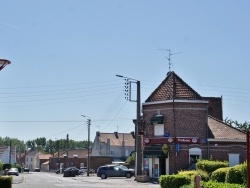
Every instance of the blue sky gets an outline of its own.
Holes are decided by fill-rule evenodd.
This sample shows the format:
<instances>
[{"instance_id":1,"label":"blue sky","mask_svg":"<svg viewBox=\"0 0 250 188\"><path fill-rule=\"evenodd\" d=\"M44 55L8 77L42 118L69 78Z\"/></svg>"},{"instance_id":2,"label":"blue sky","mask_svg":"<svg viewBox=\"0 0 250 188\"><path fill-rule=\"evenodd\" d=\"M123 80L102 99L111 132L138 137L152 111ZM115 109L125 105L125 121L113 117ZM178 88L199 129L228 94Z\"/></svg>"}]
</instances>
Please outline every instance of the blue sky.
<instances>
[{"instance_id":1,"label":"blue sky","mask_svg":"<svg viewBox=\"0 0 250 188\"><path fill-rule=\"evenodd\" d=\"M44 1L25 0L19 1L0 1L1 10L0 15L0 57L12 61L11 65L6 66L0 73L1 84L0 89L0 137L6 137L17 138L25 141L39 137L45 137L52 140L65 138L68 133L70 139L79 140L87 140L87 130L86 119L80 115L91 116L91 141L97 131L106 132L130 132L134 130L132 119L136 118L136 103L124 100L124 80L114 75L119 74L141 81L141 101L143 102L161 82L169 70L167 57L168 51L158 49L171 49L171 53L178 53L171 56L171 70L176 72L181 78L201 95L208 97L223 97L223 117L242 122L249 122L250 94L250 87L248 83L250 51L250 36L249 13L250 2L245 0L235 1L222 0L202 1L139 0L135 1L129 0L94 0L88 1L80 0L68 1L64 0ZM136 96L134 88L131 95Z\"/></svg>"}]
</instances>

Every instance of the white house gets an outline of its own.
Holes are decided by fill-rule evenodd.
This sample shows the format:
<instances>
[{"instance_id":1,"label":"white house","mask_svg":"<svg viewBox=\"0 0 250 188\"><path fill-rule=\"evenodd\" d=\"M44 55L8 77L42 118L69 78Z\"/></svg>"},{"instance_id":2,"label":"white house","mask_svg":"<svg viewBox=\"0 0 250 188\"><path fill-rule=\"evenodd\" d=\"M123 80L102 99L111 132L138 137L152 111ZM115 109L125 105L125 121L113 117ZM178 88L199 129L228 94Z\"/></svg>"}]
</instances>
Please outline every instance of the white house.
<instances>
[{"instance_id":1,"label":"white house","mask_svg":"<svg viewBox=\"0 0 250 188\"><path fill-rule=\"evenodd\" d=\"M1 146L0 149L0 159L3 163L8 164L8 163L15 164L16 162L16 147L11 147L11 153L10 150L10 146Z\"/></svg>"},{"instance_id":2,"label":"white house","mask_svg":"<svg viewBox=\"0 0 250 188\"><path fill-rule=\"evenodd\" d=\"M103 133L97 132L96 135L92 148L92 152L91 155L94 156L112 156L114 160L119 159L123 160L129 156L131 152L135 151L135 140L132 135L131 133L117 133L119 132L111 133Z\"/></svg>"}]
</instances>

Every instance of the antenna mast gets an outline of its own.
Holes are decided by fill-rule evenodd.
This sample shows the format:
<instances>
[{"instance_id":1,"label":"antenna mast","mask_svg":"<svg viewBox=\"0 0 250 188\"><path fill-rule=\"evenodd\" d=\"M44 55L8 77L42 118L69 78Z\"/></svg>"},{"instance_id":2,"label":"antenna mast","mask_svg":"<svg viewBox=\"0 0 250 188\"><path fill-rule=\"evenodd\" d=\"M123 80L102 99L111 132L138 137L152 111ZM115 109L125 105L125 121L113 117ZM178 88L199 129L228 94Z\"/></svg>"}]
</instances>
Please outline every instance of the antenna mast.
<instances>
[{"instance_id":1,"label":"antenna mast","mask_svg":"<svg viewBox=\"0 0 250 188\"><path fill-rule=\"evenodd\" d=\"M159 50L163 50L168 51L168 57L165 57L168 59L169 63L169 72L170 72L172 64L171 61L171 57L172 55L182 53L182 52L175 53L171 53L171 49L157 49Z\"/></svg>"}]
</instances>

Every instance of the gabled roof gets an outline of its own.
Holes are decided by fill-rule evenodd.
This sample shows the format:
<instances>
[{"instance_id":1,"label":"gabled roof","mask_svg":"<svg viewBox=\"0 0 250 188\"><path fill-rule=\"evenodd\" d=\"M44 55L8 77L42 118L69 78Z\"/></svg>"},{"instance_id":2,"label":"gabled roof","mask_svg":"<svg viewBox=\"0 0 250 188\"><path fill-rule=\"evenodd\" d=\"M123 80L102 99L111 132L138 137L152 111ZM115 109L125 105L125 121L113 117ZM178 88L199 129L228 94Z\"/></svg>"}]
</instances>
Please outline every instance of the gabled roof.
<instances>
[{"instance_id":1,"label":"gabled roof","mask_svg":"<svg viewBox=\"0 0 250 188\"><path fill-rule=\"evenodd\" d=\"M68 150L63 151L59 151L59 158L64 158L64 155L67 155L68 152L68 158L75 158L73 157L77 156L77 158L86 158L86 157L88 153L88 149L71 149L73 150L69 149L71 150L66 151ZM57 158L58 157L58 153L55 153L54 156L55 157Z\"/></svg>"},{"instance_id":2,"label":"gabled roof","mask_svg":"<svg viewBox=\"0 0 250 188\"><path fill-rule=\"evenodd\" d=\"M33 151L29 151L26 155L27 156L34 156L38 154L38 150L31 150Z\"/></svg>"},{"instance_id":3,"label":"gabled roof","mask_svg":"<svg viewBox=\"0 0 250 188\"><path fill-rule=\"evenodd\" d=\"M113 146L122 146L122 142L124 141L124 145L127 146L135 146L135 140L131 134L132 133L118 133L118 137L117 139L114 133L99 133L99 142L103 143L107 143L108 139L110 140L110 145Z\"/></svg>"},{"instance_id":4,"label":"gabled roof","mask_svg":"<svg viewBox=\"0 0 250 188\"><path fill-rule=\"evenodd\" d=\"M50 154L45 154L39 153L39 159L49 159L49 158L53 156Z\"/></svg>"},{"instance_id":5,"label":"gabled roof","mask_svg":"<svg viewBox=\"0 0 250 188\"><path fill-rule=\"evenodd\" d=\"M232 127L225 123L211 116L208 116L208 121L209 133L208 138L219 139L233 139L246 140L246 134L243 132L233 127Z\"/></svg>"},{"instance_id":6,"label":"gabled roof","mask_svg":"<svg viewBox=\"0 0 250 188\"><path fill-rule=\"evenodd\" d=\"M176 99L195 100L202 100L202 96L201 96L186 83L176 74L172 71L173 72L168 72L167 76L162 82L153 92L146 100L145 102L149 102L160 101Z\"/></svg>"},{"instance_id":7,"label":"gabled roof","mask_svg":"<svg viewBox=\"0 0 250 188\"><path fill-rule=\"evenodd\" d=\"M0 157L7 149L9 153L9 146L0 146ZM16 155L16 147L12 146L14 147L11 147L11 153L12 155Z\"/></svg>"}]
</instances>

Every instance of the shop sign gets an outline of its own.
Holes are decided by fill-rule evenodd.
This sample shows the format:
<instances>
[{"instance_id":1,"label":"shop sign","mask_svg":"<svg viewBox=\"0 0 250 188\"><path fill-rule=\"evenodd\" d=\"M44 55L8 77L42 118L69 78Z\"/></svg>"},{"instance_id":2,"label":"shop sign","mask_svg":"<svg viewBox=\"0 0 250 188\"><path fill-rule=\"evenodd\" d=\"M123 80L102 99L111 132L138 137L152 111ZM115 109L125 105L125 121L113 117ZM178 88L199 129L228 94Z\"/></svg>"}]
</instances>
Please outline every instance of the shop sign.
<instances>
[{"instance_id":1,"label":"shop sign","mask_svg":"<svg viewBox=\"0 0 250 188\"><path fill-rule=\"evenodd\" d=\"M144 141L145 145L163 144L177 143L182 144L198 144L200 143L200 139L196 137L178 137L180 138L176 137L177 138L171 137L162 137L158 138L144 138Z\"/></svg>"}]
</instances>

